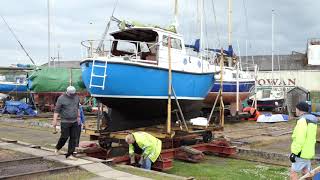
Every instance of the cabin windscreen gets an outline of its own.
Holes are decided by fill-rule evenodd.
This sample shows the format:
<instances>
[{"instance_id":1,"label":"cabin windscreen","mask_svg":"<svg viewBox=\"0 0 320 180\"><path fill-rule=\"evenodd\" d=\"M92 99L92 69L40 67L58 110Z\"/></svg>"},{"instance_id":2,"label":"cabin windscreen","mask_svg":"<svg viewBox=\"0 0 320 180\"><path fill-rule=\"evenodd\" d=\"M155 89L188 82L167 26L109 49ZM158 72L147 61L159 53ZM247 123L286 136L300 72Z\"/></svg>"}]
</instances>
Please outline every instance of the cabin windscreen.
<instances>
[{"instance_id":1,"label":"cabin windscreen","mask_svg":"<svg viewBox=\"0 0 320 180\"><path fill-rule=\"evenodd\" d=\"M181 40L176 38L170 37L171 41L171 48L179 50L182 50L182 45ZM163 39L162 44L164 47L168 47L168 36L164 35L163 34Z\"/></svg>"},{"instance_id":2,"label":"cabin windscreen","mask_svg":"<svg viewBox=\"0 0 320 180\"><path fill-rule=\"evenodd\" d=\"M119 32L119 33L113 35L114 39L112 43L111 54L114 56L129 56L132 58L134 58L142 60L153 61L157 61L157 57L158 45L157 40L158 42L158 35L156 32L148 30L142 31L144 30L132 30L132 32L130 31ZM140 35L136 35L139 34L140 32Z\"/></svg>"}]
</instances>

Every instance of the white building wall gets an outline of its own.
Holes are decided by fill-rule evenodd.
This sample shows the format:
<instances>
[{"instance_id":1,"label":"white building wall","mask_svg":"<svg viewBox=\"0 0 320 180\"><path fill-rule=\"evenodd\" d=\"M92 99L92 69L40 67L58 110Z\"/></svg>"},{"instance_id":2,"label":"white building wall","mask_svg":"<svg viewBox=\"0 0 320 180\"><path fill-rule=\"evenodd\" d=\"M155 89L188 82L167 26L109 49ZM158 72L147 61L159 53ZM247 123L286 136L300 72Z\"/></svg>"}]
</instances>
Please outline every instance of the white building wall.
<instances>
[{"instance_id":1,"label":"white building wall","mask_svg":"<svg viewBox=\"0 0 320 180\"><path fill-rule=\"evenodd\" d=\"M304 87L306 89L310 91L320 91L320 70L299 70L297 71L282 71L278 72L278 71L274 72L272 76L272 71L262 71L258 73L258 76L257 81L258 87L271 87L273 83L274 87L281 87L285 86L288 90L296 86Z\"/></svg>"}]
</instances>

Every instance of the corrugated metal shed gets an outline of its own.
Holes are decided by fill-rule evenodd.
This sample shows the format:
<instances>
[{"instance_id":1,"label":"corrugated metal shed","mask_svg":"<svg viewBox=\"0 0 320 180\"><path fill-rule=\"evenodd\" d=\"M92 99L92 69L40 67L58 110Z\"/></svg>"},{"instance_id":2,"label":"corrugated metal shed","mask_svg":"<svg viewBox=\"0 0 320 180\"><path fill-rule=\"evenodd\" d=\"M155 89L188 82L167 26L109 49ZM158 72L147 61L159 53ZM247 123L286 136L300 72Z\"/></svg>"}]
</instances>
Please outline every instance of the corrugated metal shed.
<instances>
[{"instance_id":1,"label":"corrugated metal shed","mask_svg":"<svg viewBox=\"0 0 320 180\"><path fill-rule=\"evenodd\" d=\"M309 99L309 91L306 89L302 87L295 87L287 92L287 99L286 99L288 111L289 115L294 115L295 113L295 108L296 104L297 104L301 101L308 101Z\"/></svg>"}]
</instances>

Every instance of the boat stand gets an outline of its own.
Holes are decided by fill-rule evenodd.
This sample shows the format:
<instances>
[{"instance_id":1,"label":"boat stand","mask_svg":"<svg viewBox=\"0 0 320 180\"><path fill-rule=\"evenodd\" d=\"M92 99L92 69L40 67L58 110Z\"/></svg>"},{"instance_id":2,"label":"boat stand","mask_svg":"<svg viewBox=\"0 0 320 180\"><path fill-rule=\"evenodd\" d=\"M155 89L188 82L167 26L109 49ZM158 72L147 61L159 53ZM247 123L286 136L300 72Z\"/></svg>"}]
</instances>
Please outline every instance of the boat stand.
<instances>
[{"instance_id":1,"label":"boat stand","mask_svg":"<svg viewBox=\"0 0 320 180\"><path fill-rule=\"evenodd\" d=\"M153 164L152 168L156 170L163 171L171 169L173 165L173 160L176 159L196 163L201 162L205 157L204 153L213 154L224 157L232 155L236 153L236 147L230 145L228 141L222 136L222 127L212 125L207 127L200 126L188 125L188 131L180 129L180 126L176 125L172 126L171 129L172 133L168 136L166 129L166 125L159 125L157 126L140 128L129 130L114 132L106 132L100 131L90 135L99 135L94 139L98 139L100 145L104 150L104 152L84 151L89 156L101 158L105 157L106 160L115 164L121 163L122 164L129 164L130 160L128 154L128 146L125 141L125 136L131 132L142 131L149 133L163 141L161 154L157 161ZM114 154L122 154L120 155L114 155ZM123 154L119 153L122 151Z\"/></svg>"}]
</instances>

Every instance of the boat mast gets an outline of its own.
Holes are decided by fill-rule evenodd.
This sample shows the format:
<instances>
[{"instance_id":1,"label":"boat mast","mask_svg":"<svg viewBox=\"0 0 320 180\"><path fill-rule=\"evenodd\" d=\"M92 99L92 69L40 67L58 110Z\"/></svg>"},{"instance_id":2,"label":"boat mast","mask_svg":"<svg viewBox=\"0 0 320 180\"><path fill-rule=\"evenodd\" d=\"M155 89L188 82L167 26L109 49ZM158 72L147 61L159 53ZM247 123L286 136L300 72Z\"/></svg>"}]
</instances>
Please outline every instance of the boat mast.
<instances>
[{"instance_id":1,"label":"boat mast","mask_svg":"<svg viewBox=\"0 0 320 180\"><path fill-rule=\"evenodd\" d=\"M104 52L103 51L104 41L108 33L111 23L111 22L114 18L114 15L113 17L116 8L118 4L118 0L116 0L114 7L112 11L112 13L106 27L104 32L100 40L96 51L99 55L103 55ZM91 49L91 54L92 52L92 47Z\"/></svg>"},{"instance_id":2,"label":"boat mast","mask_svg":"<svg viewBox=\"0 0 320 180\"><path fill-rule=\"evenodd\" d=\"M202 52L203 48L204 41L203 32L203 10L204 12L203 5L203 0L200 0L200 45L199 52L200 50L200 55L202 70L203 72L203 50Z\"/></svg>"},{"instance_id":3,"label":"boat mast","mask_svg":"<svg viewBox=\"0 0 320 180\"><path fill-rule=\"evenodd\" d=\"M228 0L228 45L231 46L231 42L232 28L231 20L232 12L231 7L232 9L232 4L231 6L232 0Z\"/></svg>"},{"instance_id":4,"label":"boat mast","mask_svg":"<svg viewBox=\"0 0 320 180\"><path fill-rule=\"evenodd\" d=\"M272 10L272 33L271 37L272 41L272 50L271 54L272 58L271 56L272 64L272 69L271 67L272 71L272 75L271 79L272 79L271 83L272 87L271 91L273 91L274 81L274 10Z\"/></svg>"},{"instance_id":5,"label":"boat mast","mask_svg":"<svg viewBox=\"0 0 320 180\"><path fill-rule=\"evenodd\" d=\"M232 0L228 0L228 47L231 47L232 45L232 38L231 40L232 34L232 18L231 20L232 16ZM229 67L232 66L232 53L230 58L228 55L228 65Z\"/></svg>"},{"instance_id":6,"label":"boat mast","mask_svg":"<svg viewBox=\"0 0 320 180\"><path fill-rule=\"evenodd\" d=\"M48 18L48 67L50 67L50 53L51 55L50 48L50 0L47 0L47 4Z\"/></svg>"},{"instance_id":7,"label":"boat mast","mask_svg":"<svg viewBox=\"0 0 320 180\"><path fill-rule=\"evenodd\" d=\"M178 31L179 24L178 19L178 0L175 0L174 17L175 15L175 27L177 33Z\"/></svg>"}]
</instances>

